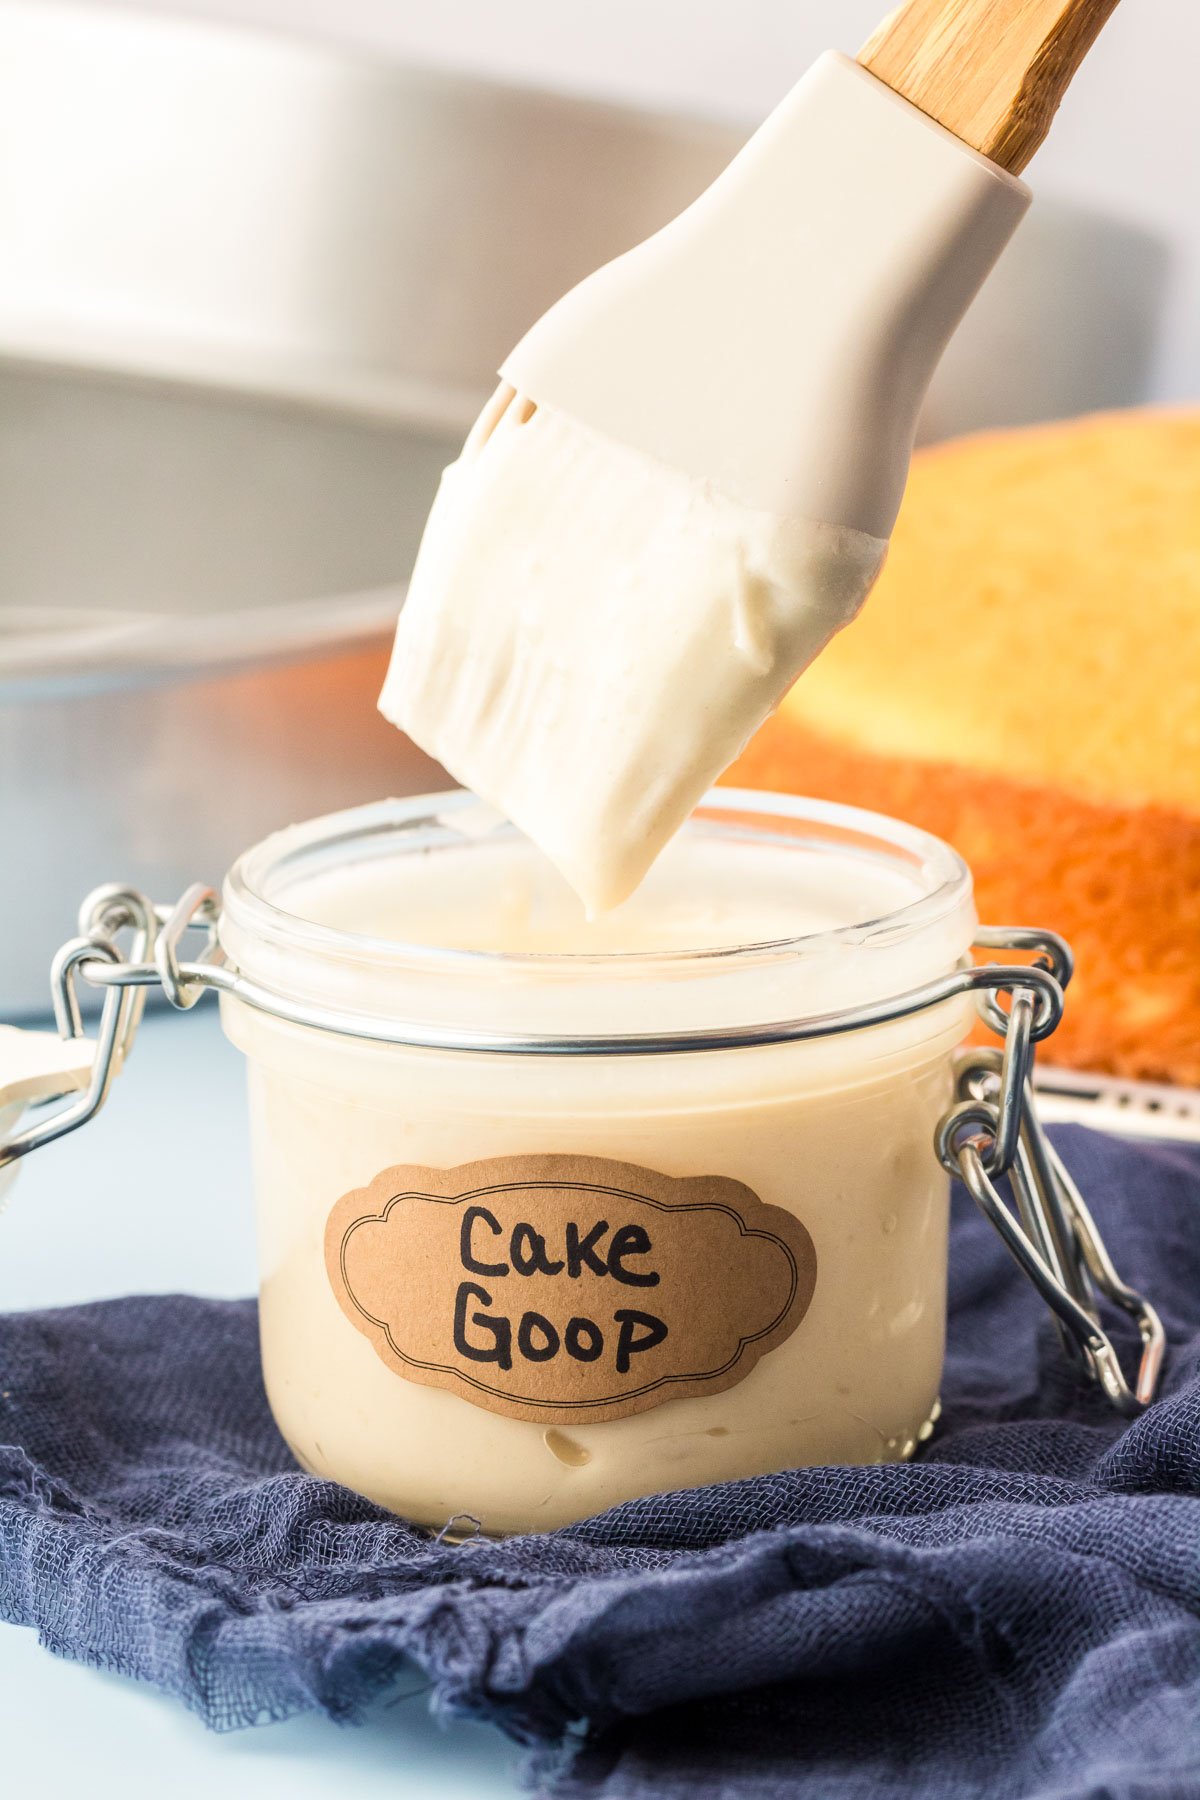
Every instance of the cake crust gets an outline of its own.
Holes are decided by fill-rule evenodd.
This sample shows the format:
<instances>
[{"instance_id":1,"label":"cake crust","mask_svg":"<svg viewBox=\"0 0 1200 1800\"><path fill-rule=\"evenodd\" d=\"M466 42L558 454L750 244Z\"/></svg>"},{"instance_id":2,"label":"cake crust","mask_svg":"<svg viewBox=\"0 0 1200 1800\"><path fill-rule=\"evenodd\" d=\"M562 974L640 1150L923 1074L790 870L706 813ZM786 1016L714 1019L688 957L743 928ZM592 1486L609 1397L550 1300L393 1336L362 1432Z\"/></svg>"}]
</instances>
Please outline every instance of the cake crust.
<instances>
[{"instance_id":1,"label":"cake crust","mask_svg":"<svg viewBox=\"0 0 1200 1800\"><path fill-rule=\"evenodd\" d=\"M1078 963L1062 1023L1041 1054L1055 1065L1130 1078L1200 1086L1200 821L1162 808L1102 807L1060 792L938 764L893 761L837 745L787 720L778 720L755 740L724 779L735 785L791 791L867 807L910 821L954 845L972 869L980 918L989 925L1043 925L1067 937Z\"/></svg>"}]
</instances>

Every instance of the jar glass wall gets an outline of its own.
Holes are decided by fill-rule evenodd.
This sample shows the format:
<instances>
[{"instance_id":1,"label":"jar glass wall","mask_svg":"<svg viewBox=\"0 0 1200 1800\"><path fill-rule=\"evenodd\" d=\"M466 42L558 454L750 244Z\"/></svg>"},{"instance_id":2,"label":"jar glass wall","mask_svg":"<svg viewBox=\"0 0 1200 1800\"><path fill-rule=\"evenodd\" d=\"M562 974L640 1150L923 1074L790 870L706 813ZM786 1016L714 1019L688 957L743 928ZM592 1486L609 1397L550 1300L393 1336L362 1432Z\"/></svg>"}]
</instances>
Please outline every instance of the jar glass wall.
<instances>
[{"instance_id":1,"label":"jar glass wall","mask_svg":"<svg viewBox=\"0 0 1200 1800\"><path fill-rule=\"evenodd\" d=\"M791 798L719 791L699 810L631 903L592 925L525 841L463 794L387 803L282 832L242 857L226 882L221 944L242 972L312 1015L353 1020L366 1037L281 1019L223 996L225 1028L248 1057L262 1278L260 1327L268 1394L281 1429L301 1462L427 1525L467 1512L495 1532L556 1526L632 1496L809 1463L890 1461L910 1454L935 1409L944 1345L948 1184L933 1151L934 1127L953 1097L952 1055L971 1027L971 1001L963 995L865 1029L841 1029L845 1013L911 993L960 965L976 930L968 871L946 845L875 815ZM420 1369L413 1378L339 1304L328 1255L330 1213L391 1170L439 1172L529 1158L570 1159L570 1169L618 1165L676 1181L730 1182L800 1222L816 1260L810 1298L784 1337L710 1382L669 1381L622 1415L580 1416L554 1404L556 1367L583 1381L562 1354L534 1373L550 1398L533 1417ZM609 1328L615 1276L651 1268L652 1254L573 1268L552 1205L542 1222L543 1266L564 1268L546 1292ZM689 1328L703 1334L736 1291L745 1229L724 1268L710 1262L696 1279ZM520 1246L496 1236L487 1311L466 1318L520 1317ZM454 1307L454 1292L433 1293L444 1267L417 1259L391 1273L393 1307ZM568 1326L553 1300L537 1314L560 1340ZM524 1341L543 1357L547 1334Z\"/></svg>"}]
</instances>

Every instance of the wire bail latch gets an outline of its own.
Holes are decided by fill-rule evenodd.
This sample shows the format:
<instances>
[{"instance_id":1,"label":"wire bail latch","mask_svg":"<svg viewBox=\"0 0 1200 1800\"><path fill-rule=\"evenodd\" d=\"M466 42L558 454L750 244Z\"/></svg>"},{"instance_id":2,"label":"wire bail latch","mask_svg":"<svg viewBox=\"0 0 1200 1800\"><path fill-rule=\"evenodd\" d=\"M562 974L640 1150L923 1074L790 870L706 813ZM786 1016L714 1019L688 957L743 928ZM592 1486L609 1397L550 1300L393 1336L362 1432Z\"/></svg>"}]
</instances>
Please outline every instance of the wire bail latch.
<instances>
[{"instance_id":1,"label":"wire bail latch","mask_svg":"<svg viewBox=\"0 0 1200 1800\"><path fill-rule=\"evenodd\" d=\"M78 935L61 948L52 965L52 996L59 1033L64 1040L86 1042L76 983L81 977L104 994L84 1092L60 1092L0 1135L0 1169L81 1126L99 1111L133 1044L148 988L160 988L172 1007L188 1011L211 988L291 1023L420 1048L527 1055L654 1055L821 1038L881 1025L969 995L1002 1044L961 1050L956 1061L956 1101L935 1129L935 1153L950 1174L959 1177L1053 1314L1065 1351L1083 1378L1099 1387L1117 1412L1132 1416L1154 1397L1166 1344L1161 1323L1150 1302L1120 1279L1078 1189L1050 1141L1038 1116L1032 1080L1036 1046L1059 1024L1072 965L1069 947L1053 933L1021 929L979 929L976 948L1033 953L1033 962L970 962L905 994L835 1013L767 1026L738 1027L697 1035L684 1032L581 1039L493 1031L488 1034L342 1013L313 1002L297 1002L249 979L229 963L219 943L220 900L214 891L197 883L172 906L156 905L136 889L112 885L95 890L81 908ZM1131 1387L1098 1314L1100 1296L1135 1319L1142 1341L1141 1364ZM181 959L181 946L190 933L203 939L191 960ZM1015 1204L1009 1207L996 1183L1007 1176Z\"/></svg>"},{"instance_id":2,"label":"wire bail latch","mask_svg":"<svg viewBox=\"0 0 1200 1800\"><path fill-rule=\"evenodd\" d=\"M980 931L978 945L1038 951L1034 965L1052 976L1060 992L1057 1014L1031 986L1013 985L1009 1011L1002 1009L996 992L980 1000L981 1017L1003 1038L1003 1047L969 1047L957 1055L957 1103L939 1122L935 1144L942 1165L961 1181L1053 1314L1066 1355L1121 1415L1133 1416L1155 1396L1165 1348L1165 1336L1159 1316L1145 1297L1121 1280L1075 1182L1048 1137L1038 1113L1032 1080L1036 1043L1054 1029L1061 1011L1061 995L1073 971L1069 946L1051 933ZM1132 1317L1138 1326L1143 1352L1132 1388L1098 1313L1098 1294ZM1008 1176L1016 1211L1007 1206L996 1182Z\"/></svg>"}]
</instances>

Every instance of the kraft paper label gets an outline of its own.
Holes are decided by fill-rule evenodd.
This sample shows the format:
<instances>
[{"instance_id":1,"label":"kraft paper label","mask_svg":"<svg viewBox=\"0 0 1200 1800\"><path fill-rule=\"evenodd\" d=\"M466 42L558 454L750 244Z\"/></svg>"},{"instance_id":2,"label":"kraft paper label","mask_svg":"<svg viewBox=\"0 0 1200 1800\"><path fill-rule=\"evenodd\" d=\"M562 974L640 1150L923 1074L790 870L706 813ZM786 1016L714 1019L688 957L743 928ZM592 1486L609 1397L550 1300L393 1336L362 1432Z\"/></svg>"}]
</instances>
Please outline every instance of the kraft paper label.
<instances>
[{"instance_id":1,"label":"kraft paper label","mask_svg":"<svg viewBox=\"0 0 1200 1800\"><path fill-rule=\"evenodd\" d=\"M732 1387L796 1329L810 1305L817 1276L812 1238L799 1219L727 1177L672 1178L638 1166L597 1158L539 1155L481 1161L450 1169L395 1167L337 1201L328 1220L324 1248L329 1278L342 1309L388 1367L408 1380L451 1390L473 1403L505 1416L551 1424L616 1419L688 1394L709 1395Z\"/></svg>"}]
</instances>

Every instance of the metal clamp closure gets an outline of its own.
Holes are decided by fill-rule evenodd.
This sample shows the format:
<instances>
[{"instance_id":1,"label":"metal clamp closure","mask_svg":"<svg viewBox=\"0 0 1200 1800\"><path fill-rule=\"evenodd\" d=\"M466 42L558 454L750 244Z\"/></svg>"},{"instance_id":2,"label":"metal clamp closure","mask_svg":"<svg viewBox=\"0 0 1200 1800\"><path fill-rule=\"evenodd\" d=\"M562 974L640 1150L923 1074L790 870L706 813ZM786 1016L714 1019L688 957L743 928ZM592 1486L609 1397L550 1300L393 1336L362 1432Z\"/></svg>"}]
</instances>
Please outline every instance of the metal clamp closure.
<instances>
[{"instance_id":1,"label":"metal clamp closure","mask_svg":"<svg viewBox=\"0 0 1200 1800\"><path fill-rule=\"evenodd\" d=\"M580 1038L476 1032L343 1014L308 1002L301 1004L252 982L229 964L218 942L219 899L211 889L195 884L171 907L158 906L134 889L110 886L95 890L80 909L80 932L55 957L51 981L56 1021L64 1039L84 1037L75 983L80 976L105 993L88 1086L83 1094L37 1110L32 1123L0 1140L0 1168L79 1127L98 1112L133 1043L148 987L160 987L172 1006L187 1011L212 987L285 1021L347 1035L419 1048L527 1055L653 1055L808 1040L876 1027L969 995L1004 1045L964 1050L958 1058L956 1102L939 1123L934 1140L940 1163L963 1183L1054 1314L1065 1349L1076 1366L1123 1415L1137 1412L1155 1393L1164 1351L1164 1329L1149 1302L1119 1278L1086 1206L1037 1117L1032 1082L1035 1047L1058 1026L1072 969L1071 950L1056 934L1024 929L979 929L976 948L1033 953L1033 962L965 963L950 974L887 1000L817 1017L713 1032ZM1144 1349L1132 1389L1097 1313L1098 1294L1134 1317ZM188 931L202 931L205 940L193 961L181 961L180 946ZM1008 1176L1017 1211L1008 1208L995 1183Z\"/></svg>"},{"instance_id":2,"label":"metal clamp closure","mask_svg":"<svg viewBox=\"0 0 1200 1800\"><path fill-rule=\"evenodd\" d=\"M110 884L94 891L84 903L79 916L79 935L62 946L51 965L51 994L56 1023L63 1040L81 1040L85 1036L76 987L79 974L90 980L97 966L118 969L129 966L117 940L129 932L129 956L136 965L146 956L158 933L159 921L154 905L139 891ZM122 983L107 987L101 1014L88 1085L81 1095L49 1111L39 1109L31 1123L0 1139L0 1168L80 1127L100 1110L131 1048L144 1008L144 993L132 985Z\"/></svg>"},{"instance_id":3,"label":"metal clamp closure","mask_svg":"<svg viewBox=\"0 0 1200 1800\"><path fill-rule=\"evenodd\" d=\"M1032 1081L1039 1003L1032 989L1016 986L1007 1013L990 994L980 1002L980 1013L1004 1039L1003 1047L977 1047L960 1052L957 1062L957 1103L940 1121L936 1134L937 1154L948 1172L959 1177L1052 1312L1067 1356L1123 1416L1133 1416L1155 1396L1165 1349L1165 1336L1160 1319L1149 1301L1120 1278L1078 1188L1046 1134L1037 1111ZM1131 1388L1098 1312L1099 1294L1137 1322L1143 1353ZM980 942L1026 950L1038 948L1042 965L1051 967L1061 987L1071 978L1071 957L1064 942L1021 931L980 933ZM1008 1176L1016 1212L1006 1205L996 1182Z\"/></svg>"}]
</instances>

